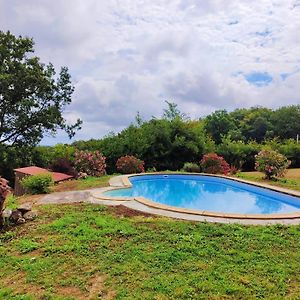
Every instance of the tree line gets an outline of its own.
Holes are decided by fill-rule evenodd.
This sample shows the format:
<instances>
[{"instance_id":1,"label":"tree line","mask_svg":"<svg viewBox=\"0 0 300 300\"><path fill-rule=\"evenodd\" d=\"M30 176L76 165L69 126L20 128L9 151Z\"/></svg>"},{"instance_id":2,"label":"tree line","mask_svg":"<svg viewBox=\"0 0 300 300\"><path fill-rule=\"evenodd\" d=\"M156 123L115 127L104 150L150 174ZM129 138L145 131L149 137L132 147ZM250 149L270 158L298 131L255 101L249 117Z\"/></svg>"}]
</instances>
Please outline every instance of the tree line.
<instances>
[{"instance_id":1,"label":"tree line","mask_svg":"<svg viewBox=\"0 0 300 300\"><path fill-rule=\"evenodd\" d=\"M116 173L116 162L120 156L132 155L144 161L146 170L180 170L186 162L194 162L198 163L204 154L214 152L223 156L229 164L241 170L254 170L254 156L263 148L275 149L287 156L292 162L292 167L300 167L300 144L296 140L297 132L300 132L300 105L282 107L274 110L261 107L257 107L246 109L237 109L231 112L224 110L216 111L205 117L196 120L192 120L178 110L176 104L167 102L168 107L160 118L153 117L149 120L143 121L138 113L134 122L119 133L111 133L103 138L84 141L77 141L70 145L59 144L53 147L39 146L27 148L9 147L0 147L0 157L1 161L0 172L4 177L12 178L12 168L28 165L36 165L47 168L57 158L73 159L75 149L82 150L99 151L106 157L107 173Z\"/></svg>"},{"instance_id":2,"label":"tree line","mask_svg":"<svg viewBox=\"0 0 300 300\"><path fill-rule=\"evenodd\" d=\"M114 162L122 155L133 155L145 161L146 169L153 168L157 170L180 170L185 162L199 162L204 153L215 152L223 156L232 165L239 169L248 170L254 170L254 156L264 147L276 149L284 153L292 162L293 167L300 167L300 144L297 144L296 137L300 130L300 105L282 107L274 110L261 107L255 107L247 109L237 109L231 112L224 110L218 110L203 118L192 120L178 110L176 104L167 102L168 106L161 118L153 118L147 121L143 121L138 114L136 121L118 134L111 134L99 140L79 141L72 144L77 148L83 150L100 150L107 158L108 170L114 173Z\"/></svg>"}]
</instances>

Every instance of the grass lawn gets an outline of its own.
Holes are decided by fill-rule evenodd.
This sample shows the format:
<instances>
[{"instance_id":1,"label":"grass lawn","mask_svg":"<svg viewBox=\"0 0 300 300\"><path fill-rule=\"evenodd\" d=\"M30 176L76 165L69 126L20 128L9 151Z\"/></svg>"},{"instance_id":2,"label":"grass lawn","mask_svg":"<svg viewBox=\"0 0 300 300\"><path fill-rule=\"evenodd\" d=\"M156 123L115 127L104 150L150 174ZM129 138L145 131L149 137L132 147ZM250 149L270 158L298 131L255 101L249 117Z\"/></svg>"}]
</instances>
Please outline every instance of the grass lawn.
<instances>
[{"instance_id":1,"label":"grass lawn","mask_svg":"<svg viewBox=\"0 0 300 300\"><path fill-rule=\"evenodd\" d=\"M299 273L300 257L300 226L271 226L265 227L186 222L142 215L121 207L115 208L84 204L66 206L39 206L40 215L38 219L2 233L0 237L0 299L162 299L300 299L300 277Z\"/></svg>"},{"instance_id":2,"label":"grass lawn","mask_svg":"<svg viewBox=\"0 0 300 300\"><path fill-rule=\"evenodd\" d=\"M300 168L297 168L293 169L288 169L287 173L284 178L280 178L275 180L265 180L264 178L264 174L259 172L242 172L237 174L236 176L240 178L247 179L247 180L261 182L281 187L288 188L296 190L300 190Z\"/></svg>"},{"instance_id":3,"label":"grass lawn","mask_svg":"<svg viewBox=\"0 0 300 300\"><path fill-rule=\"evenodd\" d=\"M58 192L76 190L81 190L93 188L98 188L106 186L108 186L108 182L110 178L115 176L117 175L106 175L104 176L98 177L94 177L90 176L84 179L83 179L64 181L57 184L52 188L53 192Z\"/></svg>"},{"instance_id":4,"label":"grass lawn","mask_svg":"<svg viewBox=\"0 0 300 300\"><path fill-rule=\"evenodd\" d=\"M156 217L130 210L121 206L115 208L92 205L81 204L77 205L38 206L39 217L34 221L0 232L0 299L14 299L18 300L43 299L211 299L300 299L300 277L299 273L300 257L300 226L249 226L188 222ZM65 182L56 186L54 191L80 190L108 185L109 175L104 177ZM267 182L277 185L300 190L300 169L291 169L288 173L285 181ZM250 180L266 182L258 172L243 172L237 176ZM8 201L9 207L16 207L17 202L34 201L36 196L24 196L18 199L12 197Z\"/></svg>"}]
</instances>

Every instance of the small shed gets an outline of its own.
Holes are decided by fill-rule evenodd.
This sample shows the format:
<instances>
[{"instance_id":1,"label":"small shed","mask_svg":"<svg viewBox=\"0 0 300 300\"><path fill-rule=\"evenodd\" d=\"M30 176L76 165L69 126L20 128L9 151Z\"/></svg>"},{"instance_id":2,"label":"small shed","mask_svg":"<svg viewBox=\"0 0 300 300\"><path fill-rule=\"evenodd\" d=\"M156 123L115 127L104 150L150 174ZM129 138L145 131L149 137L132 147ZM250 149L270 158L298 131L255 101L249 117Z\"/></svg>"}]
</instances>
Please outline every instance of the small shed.
<instances>
[{"instance_id":1,"label":"small shed","mask_svg":"<svg viewBox=\"0 0 300 300\"><path fill-rule=\"evenodd\" d=\"M52 172L46 169L34 166L29 166L31 167L26 167L15 169L14 168L15 176L14 195L19 196L25 194L25 190L23 186L21 184L21 179L27 176L37 175L42 174L48 174L50 173L55 183L73 178L73 176L62 173L56 172Z\"/></svg>"}]
</instances>

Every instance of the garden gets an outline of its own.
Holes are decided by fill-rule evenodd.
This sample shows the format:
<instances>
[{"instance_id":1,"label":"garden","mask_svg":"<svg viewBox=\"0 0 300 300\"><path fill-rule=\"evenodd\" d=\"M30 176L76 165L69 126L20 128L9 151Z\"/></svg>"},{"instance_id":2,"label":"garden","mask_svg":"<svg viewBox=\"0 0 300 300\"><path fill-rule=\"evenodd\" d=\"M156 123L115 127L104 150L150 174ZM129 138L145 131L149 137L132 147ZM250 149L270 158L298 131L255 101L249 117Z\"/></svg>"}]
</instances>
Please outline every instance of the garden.
<instances>
[{"instance_id":1,"label":"garden","mask_svg":"<svg viewBox=\"0 0 300 300\"><path fill-rule=\"evenodd\" d=\"M274 109L258 107L236 109L232 111L218 110L206 116L192 119L180 112L176 104L168 101L162 115L145 120L137 113L135 120L120 132L88 140L50 146L39 145L45 135L55 136L59 130L64 130L71 139L83 124L80 118L69 125L63 116L64 108L71 103L74 90L68 68L62 67L58 73L52 64L43 64L34 54L34 43L32 39L0 31L0 79L1 83L0 158L0 299L24 300L39 299L228 299L300 299L299 265L300 261L300 225L289 226L285 225L253 226L185 221L157 216L119 205L113 207L109 206L78 203L70 205L36 205L37 201L46 193L84 190L108 186L111 178L119 174L170 172L219 174L300 191L300 145L296 137L300 131L300 105L285 106ZM20 178L20 183L27 193L19 197L12 195L15 168L35 166L47 169L46 173ZM50 172L58 172L70 175L74 179L55 184Z\"/></svg>"}]
</instances>

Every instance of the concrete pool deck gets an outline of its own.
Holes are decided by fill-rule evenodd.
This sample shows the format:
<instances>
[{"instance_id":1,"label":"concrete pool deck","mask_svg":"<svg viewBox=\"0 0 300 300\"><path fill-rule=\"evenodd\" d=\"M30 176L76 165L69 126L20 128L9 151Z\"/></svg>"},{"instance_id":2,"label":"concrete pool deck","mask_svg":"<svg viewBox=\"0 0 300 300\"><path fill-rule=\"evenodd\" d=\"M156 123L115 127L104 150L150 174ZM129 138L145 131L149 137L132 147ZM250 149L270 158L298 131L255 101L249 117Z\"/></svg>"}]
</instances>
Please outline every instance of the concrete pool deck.
<instances>
[{"instance_id":1,"label":"concrete pool deck","mask_svg":"<svg viewBox=\"0 0 300 300\"><path fill-rule=\"evenodd\" d=\"M300 224L300 213L279 214L269 215L249 215L227 214L218 213L203 211L196 211L172 207L164 205L139 197L124 197L120 198L110 197L103 194L105 191L122 188L127 188L132 187L128 177L137 175L133 174L131 175L122 175L111 178L109 182L110 186L108 187L92 189L81 191L76 191L56 193L50 194L43 197L36 204L60 204L83 203L81 202L96 204L115 206L122 205L128 208L142 212L165 217L191 221L227 223L236 223L248 225L267 225L276 224L293 225ZM266 188L292 195L300 197L300 192L284 189L262 184L256 184L260 187ZM256 186L253 182L222 176L216 176L238 181Z\"/></svg>"}]
</instances>

